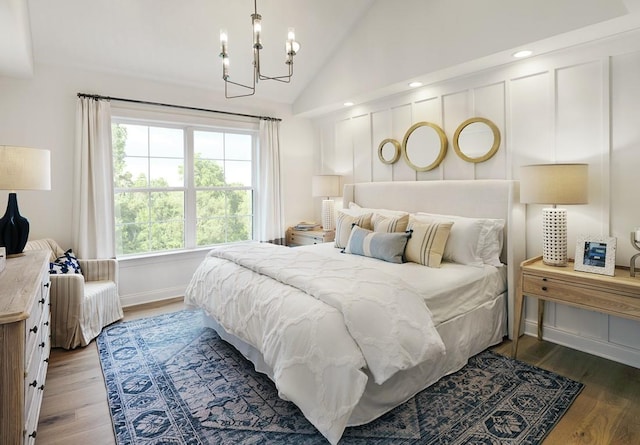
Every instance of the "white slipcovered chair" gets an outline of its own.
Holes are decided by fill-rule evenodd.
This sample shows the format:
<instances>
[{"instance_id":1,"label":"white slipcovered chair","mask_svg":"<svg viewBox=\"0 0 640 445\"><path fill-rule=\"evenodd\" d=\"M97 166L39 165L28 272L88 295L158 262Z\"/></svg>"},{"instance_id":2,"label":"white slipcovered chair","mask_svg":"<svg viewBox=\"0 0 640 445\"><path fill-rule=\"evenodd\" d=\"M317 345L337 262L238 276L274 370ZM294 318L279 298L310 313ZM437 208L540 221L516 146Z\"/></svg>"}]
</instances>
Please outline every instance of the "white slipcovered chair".
<instances>
[{"instance_id":1,"label":"white slipcovered chair","mask_svg":"<svg viewBox=\"0 0 640 445\"><path fill-rule=\"evenodd\" d=\"M101 331L103 327L123 318L123 314L118 291L118 265L116 259L92 259L88 260L78 259L82 273L54 274L50 275L51 327L51 346L71 349L89 344ZM53 239L30 240L24 250L45 250L50 252L50 261L54 262L57 257L64 256L65 252Z\"/></svg>"}]
</instances>

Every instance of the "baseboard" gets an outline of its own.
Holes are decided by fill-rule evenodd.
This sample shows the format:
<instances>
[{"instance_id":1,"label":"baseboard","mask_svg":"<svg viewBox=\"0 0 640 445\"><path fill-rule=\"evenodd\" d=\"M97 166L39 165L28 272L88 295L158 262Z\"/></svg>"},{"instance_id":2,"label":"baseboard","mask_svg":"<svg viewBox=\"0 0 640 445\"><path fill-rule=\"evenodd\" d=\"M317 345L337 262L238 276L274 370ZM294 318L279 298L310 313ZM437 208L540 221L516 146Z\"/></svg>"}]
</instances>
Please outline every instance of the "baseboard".
<instances>
[{"instance_id":1,"label":"baseboard","mask_svg":"<svg viewBox=\"0 0 640 445\"><path fill-rule=\"evenodd\" d=\"M640 368L640 351L635 349L609 342L605 340L581 336L577 334L561 330L551 326L544 325L543 334L543 340L558 344L607 359L625 364L633 367ZM537 337L537 323L529 320L525 320L525 328L524 333L531 336Z\"/></svg>"},{"instance_id":2,"label":"baseboard","mask_svg":"<svg viewBox=\"0 0 640 445\"><path fill-rule=\"evenodd\" d=\"M151 303L174 298L176 297L183 296L187 285L183 286L178 286L150 291L120 296L120 300L123 307L128 307Z\"/></svg>"}]
</instances>

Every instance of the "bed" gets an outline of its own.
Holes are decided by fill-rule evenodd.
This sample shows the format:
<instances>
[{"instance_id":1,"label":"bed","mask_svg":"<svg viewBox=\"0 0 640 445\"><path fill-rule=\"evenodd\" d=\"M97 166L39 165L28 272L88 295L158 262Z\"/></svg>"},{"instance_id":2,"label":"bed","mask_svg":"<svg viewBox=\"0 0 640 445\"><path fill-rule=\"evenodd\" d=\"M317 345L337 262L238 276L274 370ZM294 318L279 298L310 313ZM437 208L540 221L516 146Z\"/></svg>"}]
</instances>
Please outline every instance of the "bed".
<instances>
[{"instance_id":1,"label":"bed","mask_svg":"<svg viewBox=\"0 0 640 445\"><path fill-rule=\"evenodd\" d=\"M337 444L346 427L369 423L443 377L464 367L468 358L501 341L509 333L513 315L513 296L519 263L524 259L525 217L516 180L447 180L437 181L361 183L345 185L335 244L288 248L261 243L238 243L213 248L194 274L186 293L186 304L204 309L206 324L253 362L255 369L268 375L275 383L281 398L294 402L330 443ZM399 264L386 257L406 231L388 229L402 219L408 221L413 235L405 241L405 252L408 257L410 244L424 254L424 247L415 240L435 239L446 231L446 245L439 260L437 248L416 260ZM490 244L491 260L485 260L483 255L467 257L467 244L476 243L478 238L469 239L466 229L480 227L474 236L500 239ZM382 233L349 226L350 234L345 234L342 222L372 217ZM363 237L358 245L357 229Z\"/></svg>"}]
</instances>

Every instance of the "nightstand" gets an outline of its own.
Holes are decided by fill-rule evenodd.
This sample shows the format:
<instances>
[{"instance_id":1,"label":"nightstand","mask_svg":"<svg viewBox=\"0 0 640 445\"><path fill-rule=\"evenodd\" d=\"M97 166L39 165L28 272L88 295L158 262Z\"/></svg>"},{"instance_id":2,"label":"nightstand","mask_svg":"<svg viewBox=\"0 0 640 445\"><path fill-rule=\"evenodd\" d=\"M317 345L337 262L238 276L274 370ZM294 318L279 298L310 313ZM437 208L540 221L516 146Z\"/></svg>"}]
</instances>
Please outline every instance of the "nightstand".
<instances>
[{"instance_id":1,"label":"nightstand","mask_svg":"<svg viewBox=\"0 0 640 445\"><path fill-rule=\"evenodd\" d=\"M515 317L513 331L512 357L516 357L525 296L538 298L538 340L542 339L544 308L544 302L549 301L635 320L640 320L640 277L631 277L628 268L616 267L614 276L608 276L575 271L573 261L566 266L549 266L544 264L541 256L524 261L521 265L519 280L515 294Z\"/></svg>"},{"instance_id":2,"label":"nightstand","mask_svg":"<svg viewBox=\"0 0 640 445\"><path fill-rule=\"evenodd\" d=\"M335 231L311 230L303 231L305 230L297 230L291 227L286 231L286 240L287 246L293 247L305 245L310 245L330 242L334 242Z\"/></svg>"}]
</instances>

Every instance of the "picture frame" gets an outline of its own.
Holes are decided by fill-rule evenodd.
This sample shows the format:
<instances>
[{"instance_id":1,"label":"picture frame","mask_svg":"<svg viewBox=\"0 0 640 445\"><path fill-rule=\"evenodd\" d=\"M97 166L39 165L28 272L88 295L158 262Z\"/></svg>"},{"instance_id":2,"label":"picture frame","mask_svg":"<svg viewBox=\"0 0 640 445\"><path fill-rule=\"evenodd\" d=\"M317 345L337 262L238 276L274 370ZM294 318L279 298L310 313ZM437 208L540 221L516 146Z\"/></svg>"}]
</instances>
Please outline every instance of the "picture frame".
<instances>
[{"instance_id":1,"label":"picture frame","mask_svg":"<svg viewBox=\"0 0 640 445\"><path fill-rule=\"evenodd\" d=\"M617 241L615 237L603 237L587 235L579 235L577 238L575 253L575 263L574 270L605 275L613 276L615 272L615 265L616 247Z\"/></svg>"}]
</instances>

